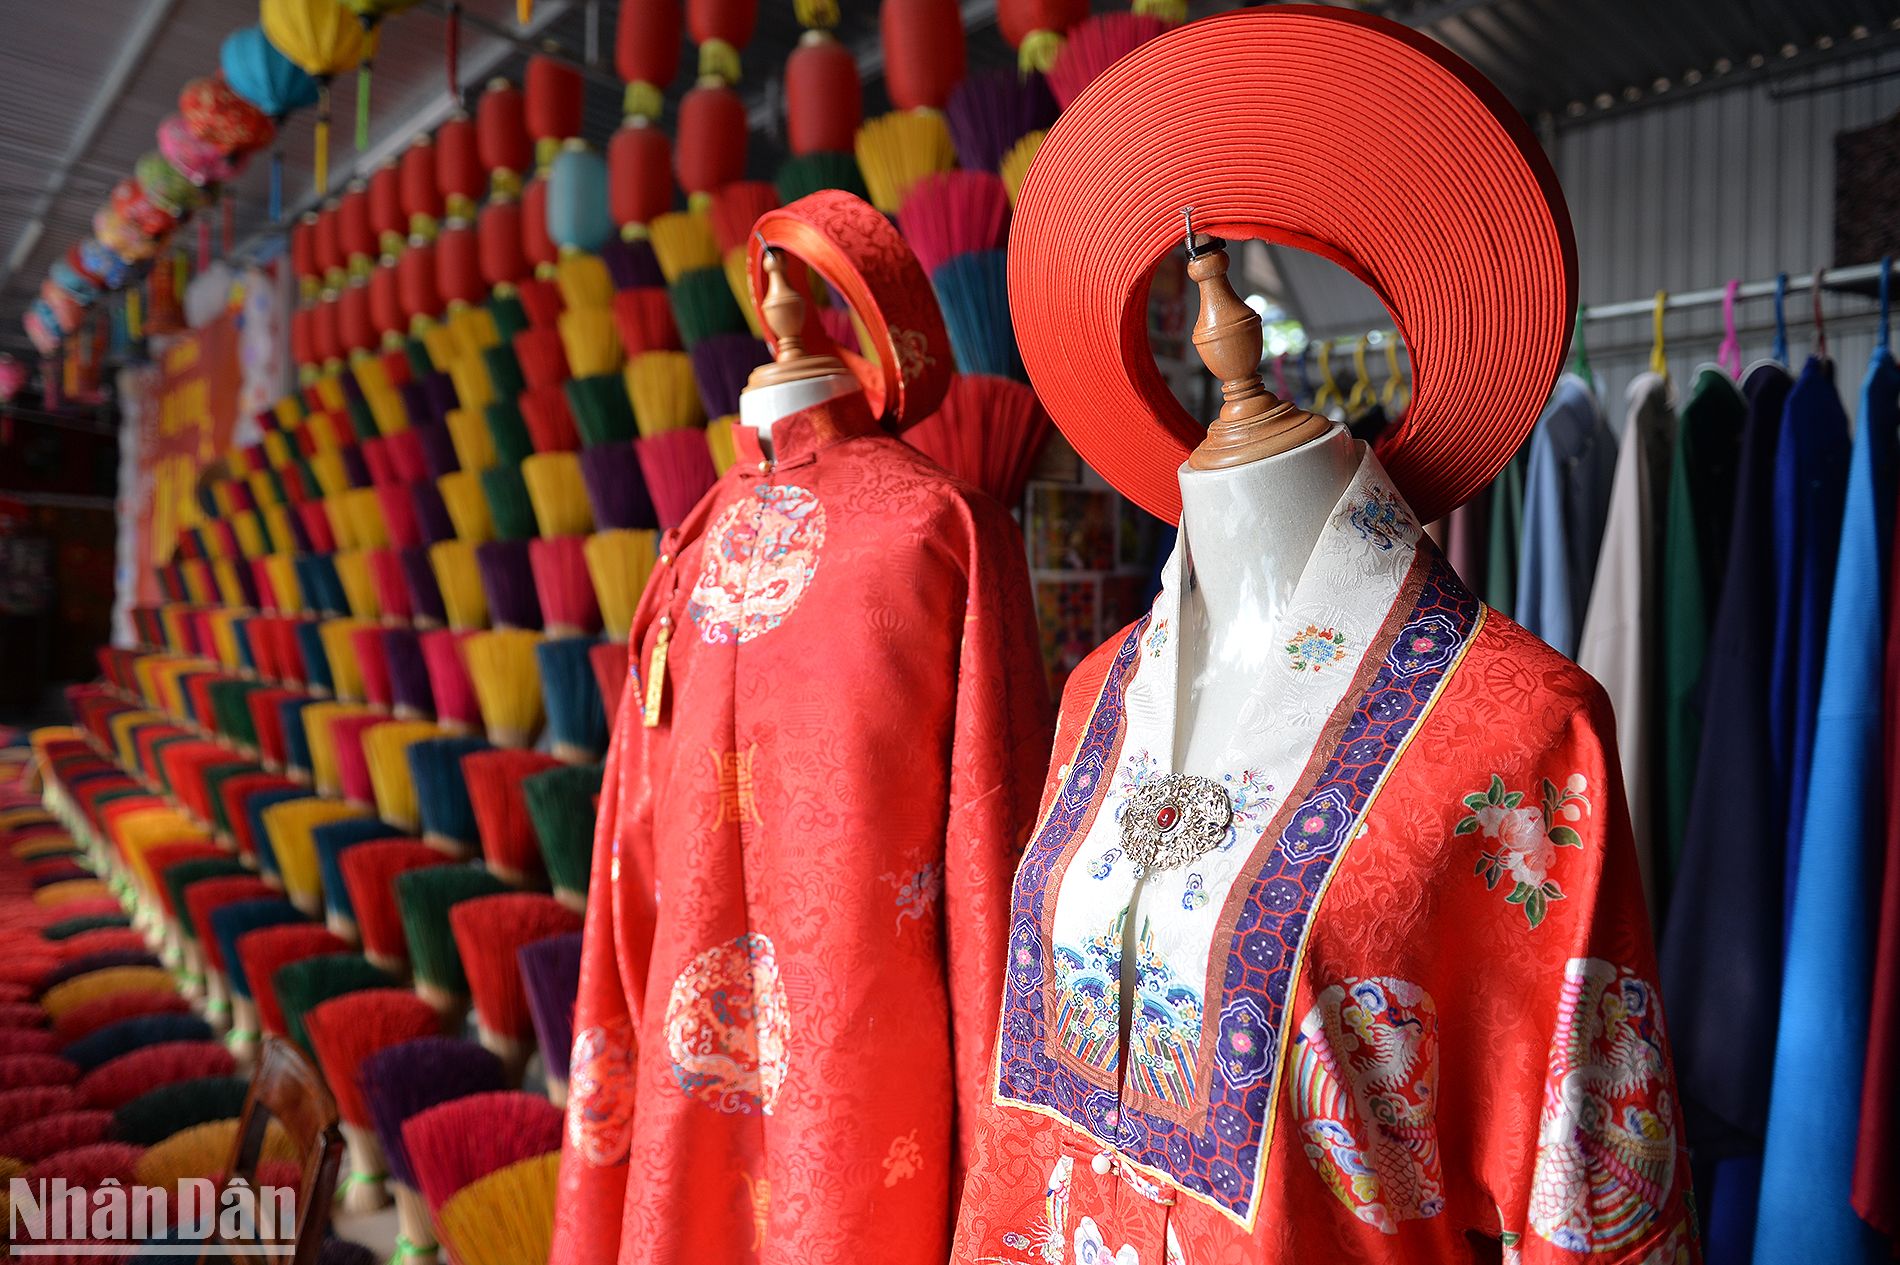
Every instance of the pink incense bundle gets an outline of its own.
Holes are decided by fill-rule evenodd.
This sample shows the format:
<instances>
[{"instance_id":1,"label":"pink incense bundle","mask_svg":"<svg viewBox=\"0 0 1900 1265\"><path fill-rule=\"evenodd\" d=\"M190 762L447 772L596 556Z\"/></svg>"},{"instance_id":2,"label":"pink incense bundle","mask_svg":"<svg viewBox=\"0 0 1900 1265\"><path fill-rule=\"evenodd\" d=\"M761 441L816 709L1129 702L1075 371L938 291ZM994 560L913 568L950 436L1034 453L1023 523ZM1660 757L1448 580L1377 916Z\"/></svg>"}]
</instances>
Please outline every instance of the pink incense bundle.
<instances>
[{"instance_id":1,"label":"pink incense bundle","mask_svg":"<svg viewBox=\"0 0 1900 1265\"><path fill-rule=\"evenodd\" d=\"M536 751L503 748L477 752L464 757L462 765L486 868L513 887L541 886L546 878L537 838L526 805L523 782L526 777L560 765L560 760Z\"/></svg>"},{"instance_id":2,"label":"pink incense bundle","mask_svg":"<svg viewBox=\"0 0 1900 1265\"><path fill-rule=\"evenodd\" d=\"M558 387L571 376L562 339L558 327L551 325L547 327L533 327L518 332L514 337L514 350L528 388Z\"/></svg>"},{"instance_id":3,"label":"pink incense bundle","mask_svg":"<svg viewBox=\"0 0 1900 1265\"><path fill-rule=\"evenodd\" d=\"M1071 29L1047 76L1049 86L1061 109L1066 110L1088 85L1111 65L1144 43L1166 32L1169 27L1161 19L1132 12L1114 11L1089 17Z\"/></svg>"},{"instance_id":4,"label":"pink incense bundle","mask_svg":"<svg viewBox=\"0 0 1900 1265\"><path fill-rule=\"evenodd\" d=\"M667 529L679 526L718 477L702 429L689 428L662 433L635 441L634 446L660 526Z\"/></svg>"},{"instance_id":5,"label":"pink incense bundle","mask_svg":"<svg viewBox=\"0 0 1900 1265\"><path fill-rule=\"evenodd\" d=\"M529 560L544 626L550 637L566 637L598 632L601 625L601 616L585 554L584 538L577 536L537 537L528 543Z\"/></svg>"},{"instance_id":6,"label":"pink incense bundle","mask_svg":"<svg viewBox=\"0 0 1900 1265\"><path fill-rule=\"evenodd\" d=\"M767 212L778 208L780 204L777 188L773 183L762 181L737 181L725 185L713 194L710 218L715 239L722 255L747 244L757 220Z\"/></svg>"},{"instance_id":7,"label":"pink incense bundle","mask_svg":"<svg viewBox=\"0 0 1900 1265\"><path fill-rule=\"evenodd\" d=\"M542 1096L512 1091L473 1094L433 1106L410 1117L402 1126L402 1137L417 1184L432 1210L439 1211L452 1195L490 1173L525 1159L561 1150L563 1113Z\"/></svg>"},{"instance_id":8,"label":"pink incense bundle","mask_svg":"<svg viewBox=\"0 0 1900 1265\"><path fill-rule=\"evenodd\" d=\"M521 947L552 936L580 931L583 917L546 894L511 893L464 900L449 910L451 930L461 956L476 1017L478 1039L517 1076L523 1070L533 1047L532 1018L516 955Z\"/></svg>"},{"instance_id":9,"label":"pink incense bundle","mask_svg":"<svg viewBox=\"0 0 1900 1265\"><path fill-rule=\"evenodd\" d=\"M902 438L951 472L972 483L1005 504L1019 504L1036 461L1051 432L1051 422L1030 386L1010 379L988 375L959 374L954 377L939 411L907 430Z\"/></svg>"},{"instance_id":10,"label":"pink incense bundle","mask_svg":"<svg viewBox=\"0 0 1900 1265\"><path fill-rule=\"evenodd\" d=\"M246 933L237 940L237 951L264 1032L282 1037L289 1035L275 985L276 972L290 963L321 955L349 953L350 945L323 926L313 923L293 923L272 926Z\"/></svg>"},{"instance_id":11,"label":"pink incense bundle","mask_svg":"<svg viewBox=\"0 0 1900 1265\"><path fill-rule=\"evenodd\" d=\"M531 443L537 452L574 451L581 447L579 433L564 390L560 384L549 386L531 386L520 394L518 404Z\"/></svg>"},{"instance_id":12,"label":"pink incense bundle","mask_svg":"<svg viewBox=\"0 0 1900 1265\"><path fill-rule=\"evenodd\" d=\"M820 321L828 337L839 347L855 352L860 348L861 342L850 310L840 303L818 309Z\"/></svg>"},{"instance_id":13,"label":"pink incense bundle","mask_svg":"<svg viewBox=\"0 0 1900 1265\"><path fill-rule=\"evenodd\" d=\"M386 621L407 623L414 618L414 607L399 551L395 549L372 550L368 555L368 567L382 613ZM400 489L406 499L409 490L405 487Z\"/></svg>"},{"instance_id":14,"label":"pink incense bundle","mask_svg":"<svg viewBox=\"0 0 1900 1265\"><path fill-rule=\"evenodd\" d=\"M358 662L364 696L367 702L382 709L393 707L393 699L389 665L383 641L384 628L376 627L365 627L350 630L349 639Z\"/></svg>"},{"instance_id":15,"label":"pink incense bundle","mask_svg":"<svg viewBox=\"0 0 1900 1265\"><path fill-rule=\"evenodd\" d=\"M623 290L616 293L613 300L614 321L628 358L653 351L676 351L682 349L682 342L673 311L669 292L663 287L656 286Z\"/></svg>"},{"instance_id":16,"label":"pink incense bundle","mask_svg":"<svg viewBox=\"0 0 1900 1265\"><path fill-rule=\"evenodd\" d=\"M429 470L421 435L418 431L411 429L386 436L387 453L398 482L412 484L429 478Z\"/></svg>"},{"instance_id":17,"label":"pink incense bundle","mask_svg":"<svg viewBox=\"0 0 1900 1265\"><path fill-rule=\"evenodd\" d=\"M420 635L419 642L427 670L438 723L451 732L472 732L480 729L482 723L478 699L463 656L461 643L467 634L455 630L437 629Z\"/></svg>"},{"instance_id":18,"label":"pink incense bundle","mask_svg":"<svg viewBox=\"0 0 1900 1265\"><path fill-rule=\"evenodd\" d=\"M388 546L398 548L411 547L423 543L416 515L415 505L406 483L392 482L379 484L376 489L376 496L380 505L388 537Z\"/></svg>"},{"instance_id":19,"label":"pink incense bundle","mask_svg":"<svg viewBox=\"0 0 1900 1265\"><path fill-rule=\"evenodd\" d=\"M1008 190L1000 176L990 171L956 170L926 174L911 187L898 214L903 235L929 276L952 257L1002 248L1006 243L1010 209Z\"/></svg>"},{"instance_id":20,"label":"pink incense bundle","mask_svg":"<svg viewBox=\"0 0 1900 1265\"><path fill-rule=\"evenodd\" d=\"M396 878L410 870L454 863L446 854L417 840L392 840L361 843L344 850L339 861L365 955L375 965L398 975L407 969L408 953L406 937L396 897Z\"/></svg>"},{"instance_id":21,"label":"pink incense bundle","mask_svg":"<svg viewBox=\"0 0 1900 1265\"><path fill-rule=\"evenodd\" d=\"M590 651L590 662L601 693L610 735L614 732L615 722L622 693L627 680L629 659L628 649L625 642L617 641L602 641Z\"/></svg>"},{"instance_id":22,"label":"pink incense bundle","mask_svg":"<svg viewBox=\"0 0 1900 1265\"><path fill-rule=\"evenodd\" d=\"M330 721L329 731L335 747L339 788L344 802L372 810L376 802L368 755L363 740L364 733L375 726L388 723L390 717L378 712L368 712L363 714L337 716ZM372 635L381 630L373 629L358 630Z\"/></svg>"}]
</instances>

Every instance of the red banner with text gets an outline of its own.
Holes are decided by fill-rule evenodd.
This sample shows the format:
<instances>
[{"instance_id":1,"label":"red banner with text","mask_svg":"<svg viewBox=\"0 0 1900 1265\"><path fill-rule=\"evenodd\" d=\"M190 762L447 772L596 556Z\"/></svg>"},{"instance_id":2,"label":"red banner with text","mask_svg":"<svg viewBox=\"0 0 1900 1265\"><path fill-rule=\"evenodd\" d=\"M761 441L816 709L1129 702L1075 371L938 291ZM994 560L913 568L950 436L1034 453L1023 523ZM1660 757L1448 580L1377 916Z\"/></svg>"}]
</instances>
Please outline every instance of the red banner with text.
<instances>
[{"instance_id":1,"label":"red banner with text","mask_svg":"<svg viewBox=\"0 0 1900 1265\"><path fill-rule=\"evenodd\" d=\"M238 321L235 314L227 313L203 327L172 338L163 352L156 398L145 412L138 442L137 524L138 602L157 602L160 596L153 568L169 560L182 531L202 522L203 514L195 494L200 471L230 451L238 422L241 379Z\"/></svg>"}]
</instances>

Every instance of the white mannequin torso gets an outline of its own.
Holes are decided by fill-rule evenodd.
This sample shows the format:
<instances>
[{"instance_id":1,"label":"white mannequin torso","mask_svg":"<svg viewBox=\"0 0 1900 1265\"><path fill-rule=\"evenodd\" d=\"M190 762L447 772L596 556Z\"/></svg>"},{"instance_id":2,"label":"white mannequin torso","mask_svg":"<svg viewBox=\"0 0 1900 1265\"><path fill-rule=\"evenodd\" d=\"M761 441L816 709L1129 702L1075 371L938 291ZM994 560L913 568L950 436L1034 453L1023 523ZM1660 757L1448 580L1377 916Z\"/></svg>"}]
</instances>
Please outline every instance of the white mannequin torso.
<instances>
[{"instance_id":1,"label":"white mannequin torso","mask_svg":"<svg viewBox=\"0 0 1900 1265\"><path fill-rule=\"evenodd\" d=\"M1212 764L1231 739L1242 704L1257 687L1276 650L1282 617L1323 528L1360 464L1359 446L1341 425L1326 434L1287 452L1231 468L1199 471L1183 465L1178 475L1183 504L1181 528L1189 557L1181 609L1180 678L1177 684L1175 771L1191 773Z\"/></svg>"},{"instance_id":2,"label":"white mannequin torso","mask_svg":"<svg viewBox=\"0 0 1900 1265\"><path fill-rule=\"evenodd\" d=\"M812 406L862 390L861 382L849 373L837 373L760 387L748 387L740 396L740 423L756 431L761 448L769 459L772 455L771 427L779 420Z\"/></svg>"}]
</instances>

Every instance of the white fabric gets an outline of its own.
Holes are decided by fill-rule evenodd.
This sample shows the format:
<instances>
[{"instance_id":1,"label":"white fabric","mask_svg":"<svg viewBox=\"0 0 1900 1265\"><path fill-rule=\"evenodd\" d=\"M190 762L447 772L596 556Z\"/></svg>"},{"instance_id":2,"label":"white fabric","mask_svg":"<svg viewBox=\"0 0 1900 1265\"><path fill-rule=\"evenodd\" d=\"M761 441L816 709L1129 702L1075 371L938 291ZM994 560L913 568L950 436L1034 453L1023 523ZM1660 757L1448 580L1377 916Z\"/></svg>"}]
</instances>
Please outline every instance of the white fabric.
<instances>
[{"instance_id":1,"label":"white fabric","mask_svg":"<svg viewBox=\"0 0 1900 1265\"><path fill-rule=\"evenodd\" d=\"M1661 657L1655 652L1660 629L1658 557L1662 494L1675 437L1676 415L1668 379L1646 372L1632 380L1626 394L1628 413L1617 457L1608 518L1579 646L1578 661L1607 691L1617 720L1617 739L1644 893L1653 911L1652 704Z\"/></svg>"}]
</instances>

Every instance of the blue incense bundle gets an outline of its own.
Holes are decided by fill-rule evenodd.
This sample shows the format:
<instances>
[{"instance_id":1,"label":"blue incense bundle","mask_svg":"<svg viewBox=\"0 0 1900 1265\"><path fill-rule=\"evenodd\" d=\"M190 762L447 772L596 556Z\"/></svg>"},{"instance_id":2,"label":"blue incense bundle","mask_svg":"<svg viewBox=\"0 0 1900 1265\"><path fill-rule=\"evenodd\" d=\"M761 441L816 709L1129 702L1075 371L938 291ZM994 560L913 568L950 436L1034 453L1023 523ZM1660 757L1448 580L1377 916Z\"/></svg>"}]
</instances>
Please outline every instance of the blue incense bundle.
<instances>
[{"instance_id":1,"label":"blue incense bundle","mask_svg":"<svg viewBox=\"0 0 1900 1265\"><path fill-rule=\"evenodd\" d=\"M334 681L327 653L320 634L320 624L313 620L304 620L295 624L294 633L304 664L304 680L314 690L329 694L334 688Z\"/></svg>"},{"instance_id":2,"label":"blue incense bundle","mask_svg":"<svg viewBox=\"0 0 1900 1265\"><path fill-rule=\"evenodd\" d=\"M413 428L417 433L427 470L432 479L460 470L459 459L455 451L452 434L444 422L420 425Z\"/></svg>"},{"instance_id":3,"label":"blue incense bundle","mask_svg":"<svg viewBox=\"0 0 1900 1265\"><path fill-rule=\"evenodd\" d=\"M405 584L408 589L415 622L418 627L442 626L446 621L446 611L428 547L420 546L401 550L399 556Z\"/></svg>"},{"instance_id":4,"label":"blue incense bundle","mask_svg":"<svg viewBox=\"0 0 1900 1265\"><path fill-rule=\"evenodd\" d=\"M226 979L234 998L251 999L253 994L237 949L238 940L249 932L269 927L310 921L287 900L273 898L240 902L215 909L211 916L211 926L224 962Z\"/></svg>"},{"instance_id":5,"label":"blue incense bundle","mask_svg":"<svg viewBox=\"0 0 1900 1265\"><path fill-rule=\"evenodd\" d=\"M530 553L530 542L526 539L489 541L476 547L476 562L492 625L496 627L539 629L543 626L543 616L534 582Z\"/></svg>"},{"instance_id":6,"label":"blue incense bundle","mask_svg":"<svg viewBox=\"0 0 1900 1265\"><path fill-rule=\"evenodd\" d=\"M966 374L982 374L1027 381L1013 331L1009 310L1005 250L993 250L958 256L941 265L932 276L959 371Z\"/></svg>"},{"instance_id":7,"label":"blue incense bundle","mask_svg":"<svg viewBox=\"0 0 1900 1265\"><path fill-rule=\"evenodd\" d=\"M163 1043L212 1040L213 1034L207 1022L196 1015L185 1013L161 1013L128 1018L98 1029L63 1047L59 1055L80 1068L82 1073L92 1071L127 1053Z\"/></svg>"},{"instance_id":8,"label":"blue incense bundle","mask_svg":"<svg viewBox=\"0 0 1900 1265\"><path fill-rule=\"evenodd\" d=\"M302 710L318 701L314 698L298 697L285 700L277 705L285 752L284 762L287 771L308 780L313 772L307 732L302 719Z\"/></svg>"},{"instance_id":9,"label":"blue incense bundle","mask_svg":"<svg viewBox=\"0 0 1900 1265\"><path fill-rule=\"evenodd\" d=\"M275 853L263 821L265 811L276 804L292 800L310 798L309 789L302 787L282 789L265 789L254 792L245 799L243 809L259 870L266 875L278 876L279 869Z\"/></svg>"},{"instance_id":10,"label":"blue incense bundle","mask_svg":"<svg viewBox=\"0 0 1900 1265\"><path fill-rule=\"evenodd\" d=\"M597 530L657 527L657 519L636 454L631 444L604 444L582 449L580 455L581 473Z\"/></svg>"},{"instance_id":11,"label":"blue incense bundle","mask_svg":"<svg viewBox=\"0 0 1900 1265\"><path fill-rule=\"evenodd\" d=\"M597 640L588 636L544 640L536 648L552 755L570 764L590 762L600 757L607 744L607 724L602 700L589 655Z\"/></svg>"},{"instance_id":12,"label":"blue incense bundle","mask_svg":"<svg viewBox=\"0 0 1900 1265\"><path fill-rule=\"evenodd\" d=\"M347 596L337 571L332 555L326 553L296 554L293 564L300 588L309 604L321 612L336 615L347 614L349 610Z\"/></svg>"},{"instance_id":13,"label":"blue incense bundle","mask_svg":"<svg viewBox=\"0 0 1900 1265\"><path fill-rule=\"evenodd\" d=\"M462 856L474 852L479 842L479 833L462 766L464 756L489 749L491 744L481 737L459 736L423 740L409 745L405 752L416 791L424 843Z\"/></svg>"},{"instance_id":14,"label":"blue incense bundle","mask_svg":"<svg viewBox=\"0 0 1900 1265\"><path fill-rule=\"evenodd\" d=\"M736 414L739 410L739 398L753 369L772 360L771 353L763 341L748 333L713 333L693 343L690 353L694 376L708 417L715 418Z\"/></svg>"},{"instance_id":15,"label":"blue incense bundle","mask_svg":"<svg viewBox=\"0 0 1900 1265\"><path fill-rule=\"evenodd\" d=\"M413 628L397 627L381 630L383 653L388 664L393 714L399 719L425 718L434 715L434 704L426 664L420 646L419 636Z\"/></svg>"},{"instance_id":16,"label":"blue incense bundle","mask_svg":"<svg viewBox=\"0 0 1900 1265\"><path fill-rule=\"evenodd\" d=\"M312 832L324 896L326 923L333 932L352 942L356 939L355 913L344 883L341 859L344 852L356 844L401 837L404 832L372 816L342 819L315 827Z\"/></svg>"}]
</instances>

